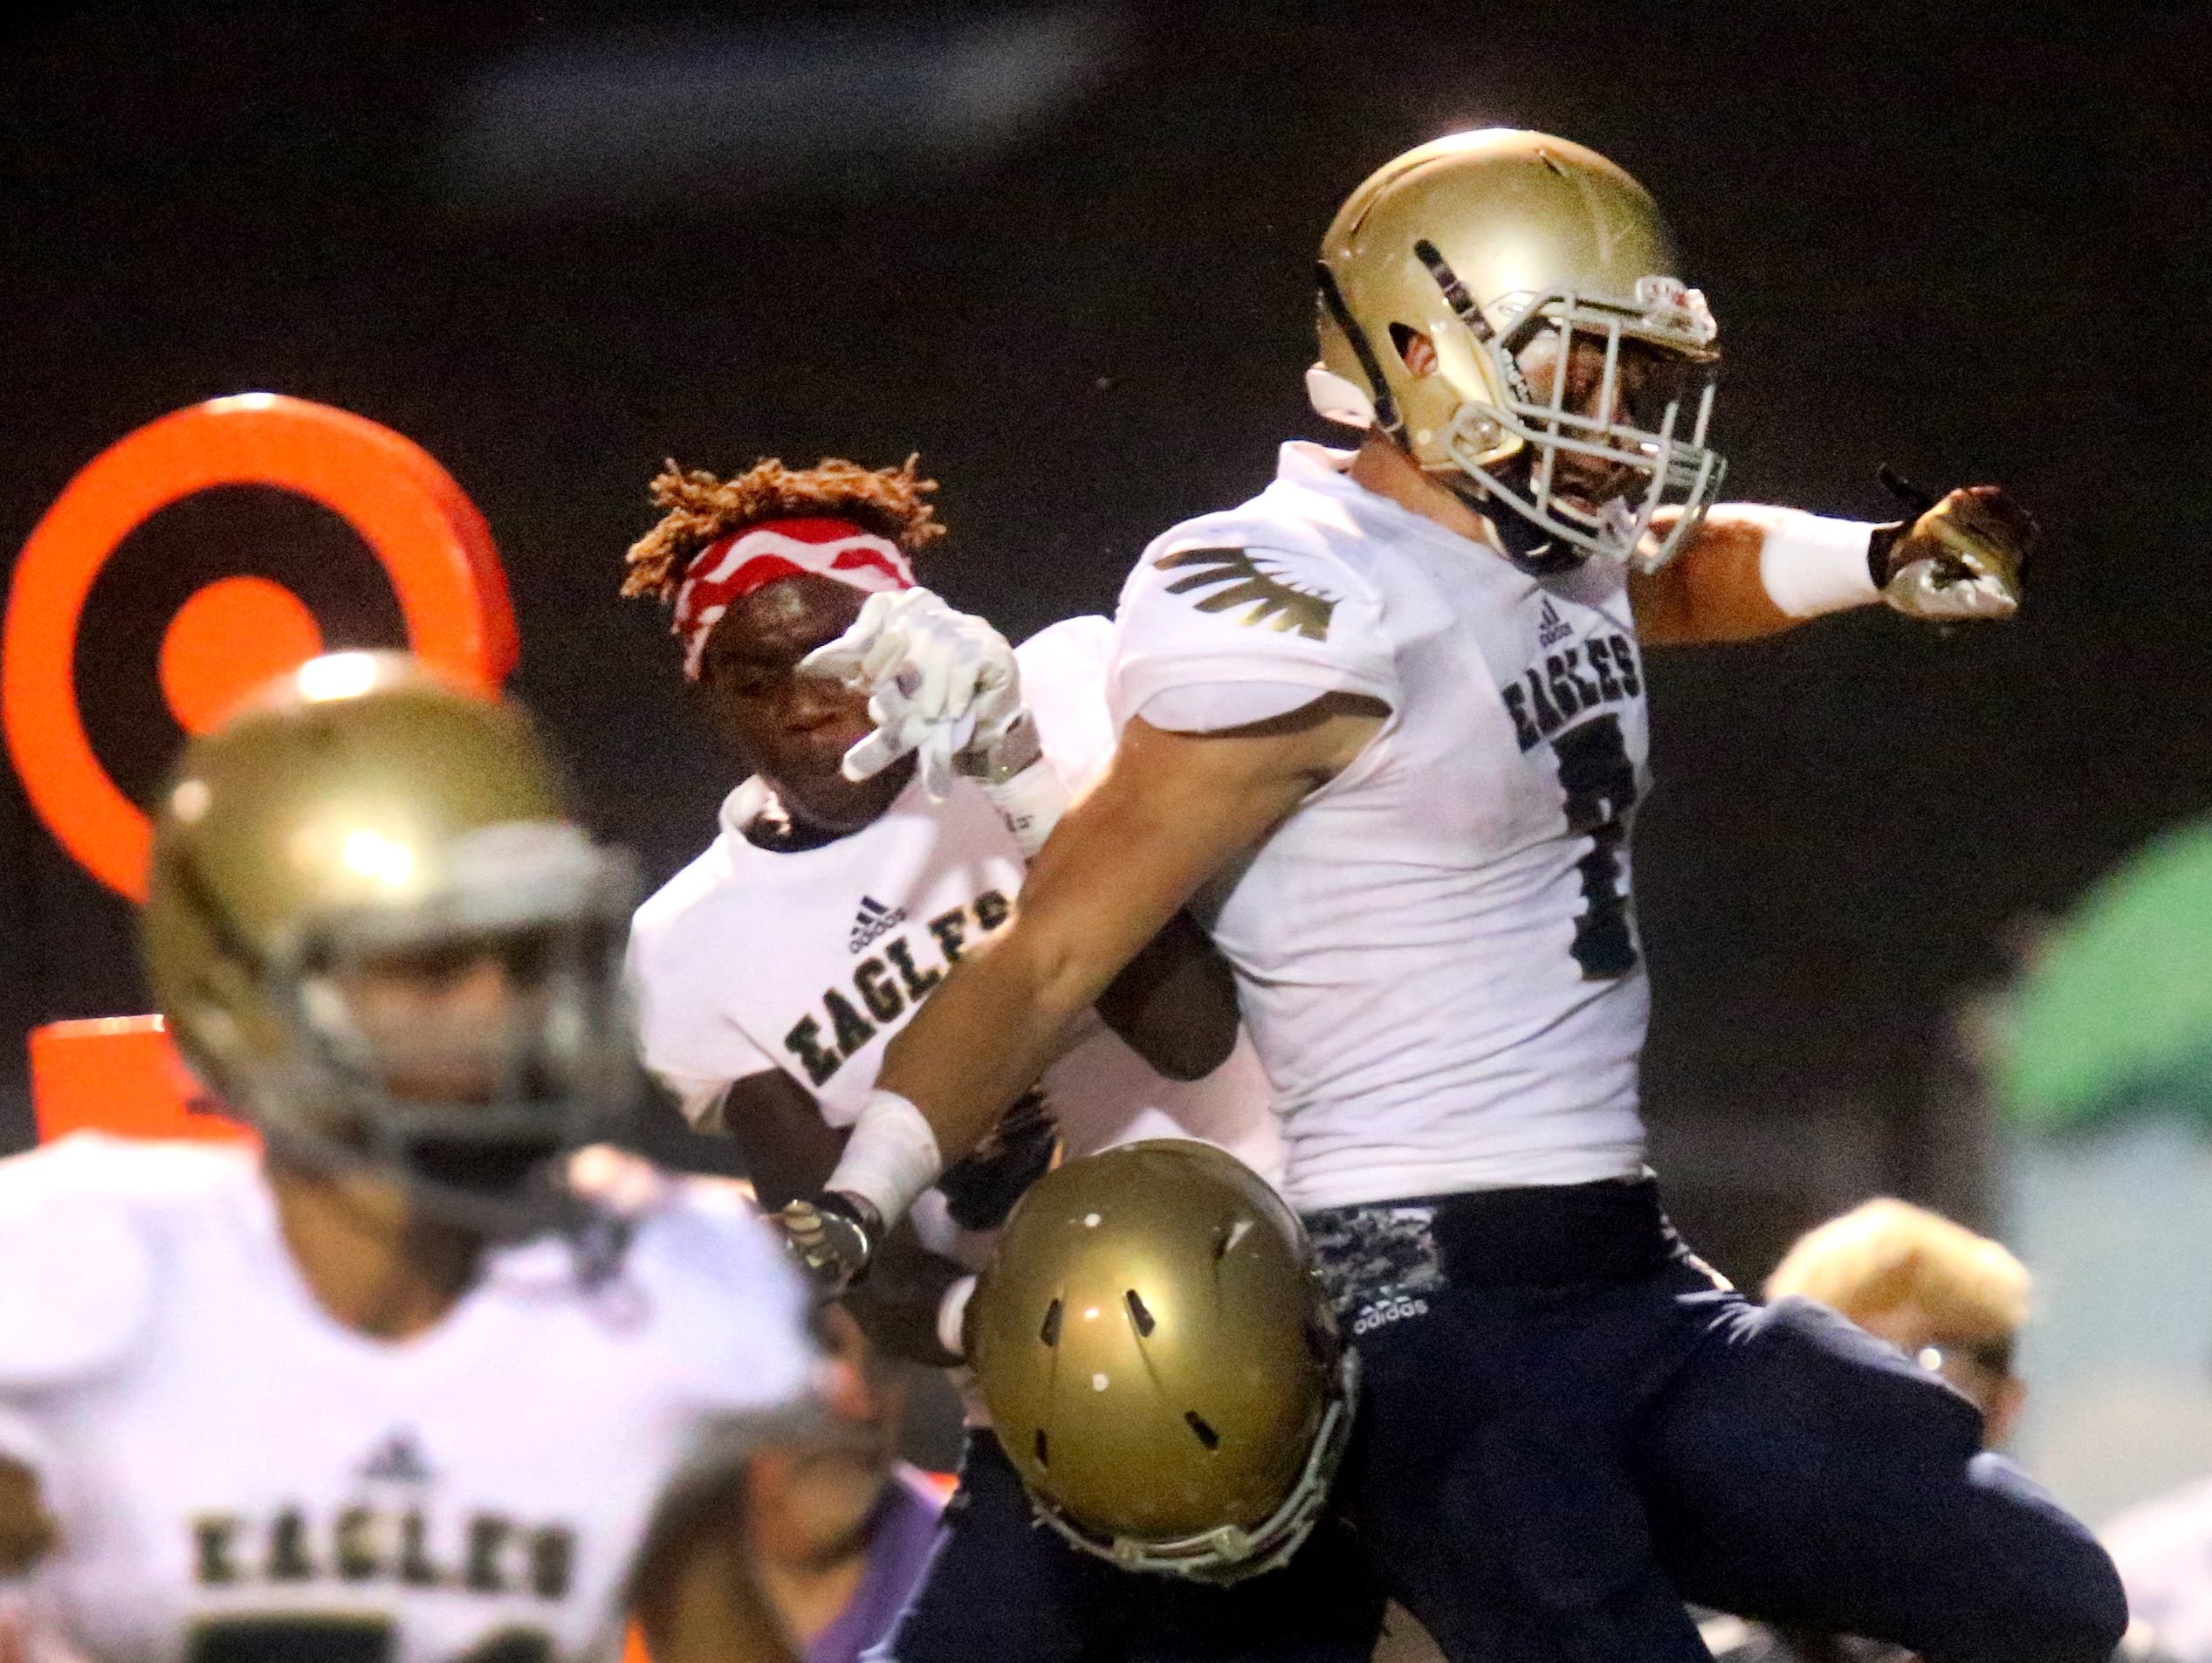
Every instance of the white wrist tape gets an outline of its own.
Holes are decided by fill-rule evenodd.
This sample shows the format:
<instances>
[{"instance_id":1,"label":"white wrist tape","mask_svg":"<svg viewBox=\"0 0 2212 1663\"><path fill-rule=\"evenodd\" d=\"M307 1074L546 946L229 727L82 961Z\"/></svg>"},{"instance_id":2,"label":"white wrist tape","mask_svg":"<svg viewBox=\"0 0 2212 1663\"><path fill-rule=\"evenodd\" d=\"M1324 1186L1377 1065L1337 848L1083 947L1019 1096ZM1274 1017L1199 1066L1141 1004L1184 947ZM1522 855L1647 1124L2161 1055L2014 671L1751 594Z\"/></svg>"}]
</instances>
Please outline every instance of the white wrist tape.
<instances>
[{"instance_id":1,"label":"white wrist tape","mask_svg":"<svg viewBox=\"0 0 2212 1663\"><path fill-rule=\"evenodd\" d=\"M978 1283L977 1275L970 1275L959 1279L946 1289L941 1298L937 1318L937 1336L943 1350L955 1357L965 1357L964 1327L965 1312Z\"/></svg>"},{"instance_id":2,"label":"white wrist tape","mask_svg":"<svg viewBox=\"0 0 2212 1663\"><path fill-rule=\"evenodd\" d=\"M1041 757L1002 783L983 783L982 788L1018 844L1026 860L1038 854L1070 802L1070 792L1048 758Z\"/></svg>"},{"instance_id":3,"label":"white wrist tape","mask_svg":"<svg viewBox=\"0 0 2212 1663\"><path fill-rule=\"evenodd\" d=\"M872 1091L854 1125L840 1160L823 1187L857 1196L875 1206L886 1227L897 1222L944 1171L943 1158L936 1136L919 1110L903 1096L879 1089Z\"/></svg>"},{"instance_id":4,"label":"white wrist tape","mask_svg":"<svg viewBox=\"0 0 2212 1663\"><path fill-rule=\"evenodd\" d=\"M1869 539L1875 527L1872 524L1821 517L1795 508L1731 504L1715 512L1759 523L1764 533L1760 557L1761 579L1770 599L1787 616L1802 619L1874 602L1881 598L1869 567Z\"/></svg>"}]
</instances>

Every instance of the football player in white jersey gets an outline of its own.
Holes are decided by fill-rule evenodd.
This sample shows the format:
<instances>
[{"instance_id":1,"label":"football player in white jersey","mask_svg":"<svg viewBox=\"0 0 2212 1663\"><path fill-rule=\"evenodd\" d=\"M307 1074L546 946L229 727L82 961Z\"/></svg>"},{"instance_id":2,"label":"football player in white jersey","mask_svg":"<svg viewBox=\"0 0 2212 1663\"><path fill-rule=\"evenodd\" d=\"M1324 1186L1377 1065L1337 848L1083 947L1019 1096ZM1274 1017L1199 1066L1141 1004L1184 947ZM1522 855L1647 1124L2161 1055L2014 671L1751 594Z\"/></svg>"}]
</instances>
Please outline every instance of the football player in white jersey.
<instances>
[{"instance_id":1,"label":"football player in white jersey","mask_svg":"<svg viewBox=\"0 0 2212 1663\"><path fill-rule=\"evenodd\" d=\"M835 459L800 471L769 459L731 479L670 469L653 483L664 518L632 551L625 591L668 600L690 685L749 777L728 796L715 842L638 910L629 951L644 1057L698 1125L736 1136L766 1205L819 1191L871 1088L885 1048L955 963L1006 922L1034 849L1113 746L1103 682L1110 626L1096 617L1056 625L1013 652L996 633L915 586L911 557L942 531L910 458L903 469L868 470ZM961 1313L982 1248L1015 1198L1055 1157L1163 1135L1206 1137L1271 1178L1280 1171L1279 1143L1256 1062L1239 1036L1228 972L1190 920L1177 918L1058 1040L1040 1079L982 1148L945 1174L922 1206L923 1240L899 1235L848 1302L883 1343L924 1362L958 1362ZM1374 1640L1372 1605L1338 1598L1322 1610L1288 1591L1329 1584L1317 1563L1350 1556L1340 1536L1288 1574L1236 1591L1168 1588L1084 1557L1032 1522L1017 1480L990 1432L971 1430L950 1541L894 1648L903 1663L1047 1655L1082 1644L1093 1657L1214 1658L1223 1635L1275 1634L1311 1659L1364 1660ZM939 690L976 691L956 733L927 720L903 730L890 687L876 707L830 672L862 668L822 654L866 611L875 643ZM867 778L847 778L842 759L857 746Z\"/></svg>"},{"instance_id":2,"label":"football player in white jersey","mask_svg":"<svg viewBox=\"0 0 2212 1663\"><path fill-rule=\"evenodd\" d=\"M805 1288L736 1186L676 1179L594 1142L624 1103L635 1066L619 985L619 944L634 890L625 859L594 846L569 815L554 768L519 711L447 685L399 655L349 653L313 659L188 748L160 803L142 938L155 998L195 1072L261 1133L262 1147L75 1137L0 1163L0 1542L52 1532L27 1595L41 1636L108 1663L535 1663L620 1655L634 1615L660 1662L792 1656L753 1586L736 1508L745 1455L775 1428L802 1437L816 1359L804 1329Z\"/></svg>"},{"instance_id":3,"label":"football player in white jersey","mask_svg":"<svg viewBox=\"0 0 2212 1663\"><path fill-rule=\"evenodd\" d=\"M1303 1213L1364 1364L1360 1434L1342 1485L1375 1570L1455 1660L1701 1660L1682 1601L1898 1641L1937 1663L2103 1663L2126 1622L2112 1568L2086 1533L1981 1444L1972 1407L1899 1356L1801 1302L1757 1308L1712 1276L1671 1232L1645 1168L1636 1087L1647 996L1629 887L1628 825L1646 782L1643 646L1762 636L1822 612L1884 601L1913 618L2002 617L2014 610L2031 523L1994 488L1954 491L1903 524L1876 526L1751 505L1713 508L1722 470L1707 429L1718 331L1702 295L1684 285L1657 208L1631 177L1591 151L1545 135L1495 129L1452 136L1400 156L1361 185L1327 232L1317 271L1322 362L1309 378L1318 408L1369 428L1356 453L1286 445L1277 480L1247 505L1175 528L1149 547L1122 594L1112 692L1121 739L1107 773L1038 856L1011 925L953 971L890 1054L823 1196L785 1210L794 1246L827 1277L848 1275L947 1156L963 1151L1032 1072L1057 1028L1174 910L1194 904L1230 960L1285 1130L1287 1194Z\"/></svg>"}]
</instances>

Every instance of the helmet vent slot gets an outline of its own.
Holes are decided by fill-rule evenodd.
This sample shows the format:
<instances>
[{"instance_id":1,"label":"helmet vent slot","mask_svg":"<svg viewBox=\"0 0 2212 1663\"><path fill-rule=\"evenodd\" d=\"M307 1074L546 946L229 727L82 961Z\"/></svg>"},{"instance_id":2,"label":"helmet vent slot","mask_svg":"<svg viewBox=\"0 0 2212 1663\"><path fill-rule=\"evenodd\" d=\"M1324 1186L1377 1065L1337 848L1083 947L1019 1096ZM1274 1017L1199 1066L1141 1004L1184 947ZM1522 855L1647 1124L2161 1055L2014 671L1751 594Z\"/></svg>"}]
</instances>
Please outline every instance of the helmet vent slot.
<instances>
[{"instance_id":1,"label":"helmet vent slot","mask_svg":"<svg viewBox=\"0 0 2212 1663\"><path fill-rule=\"evenodd\" d=\"M1135 1288L1125 1291L1125 1302L1138 1335L1143 1337L1150 1337L1157 1325L1156 1320Z\"/></svg>"},{"instance_id":2,"label":"helmet vent slot","mask_svg":"<svg viewBox=\"0 0 2212 1663\"><path fill-rule=\"evenodd\" d=\"M1034 1433L1034 1446L1036 1460L1041 1467L1048 1466L1048 1451L1047 1433L1040 1427Z\"/></svg>"},{"instance_id":3,"label":"helmet vent slot","mask_svg":"<svg viewBox=\"0 0 2212 1663\"><path fill-rule=\"evenodd\" d=\"M1457 275L1432 242L1424 237L1414 244L1415 251L1435 280L1455 316L1480 340L1491 340L1494 333L1484 313L1465 288Z\"/></svg>"},{"instance_id":4,"label":"helmet vent slot","mask_svg":"<svg viewBox=\"0 0 2212 1663\"><path fill-rule=\"evenodd\" d=\"M1049 1305L1040 1330L1040 1337L1042 1343L1048 1347L1055 1347L1060 1335L1063 1308L1061 1300L1054 1298Z\"/></svg>"},{"instance_id":5,"label":"helmet vent slot","mask_svg":"<svg viewBox=\"0 0 2212 1663\"><path fill-rule=\"evenodd\" d=\"M1206 1419L1194 1411L1186 1411L1184 1418L1198 1440L1209 1452L1218 1450L1221 1441L1219 1434Z\"/></svg>"}]
</instances>

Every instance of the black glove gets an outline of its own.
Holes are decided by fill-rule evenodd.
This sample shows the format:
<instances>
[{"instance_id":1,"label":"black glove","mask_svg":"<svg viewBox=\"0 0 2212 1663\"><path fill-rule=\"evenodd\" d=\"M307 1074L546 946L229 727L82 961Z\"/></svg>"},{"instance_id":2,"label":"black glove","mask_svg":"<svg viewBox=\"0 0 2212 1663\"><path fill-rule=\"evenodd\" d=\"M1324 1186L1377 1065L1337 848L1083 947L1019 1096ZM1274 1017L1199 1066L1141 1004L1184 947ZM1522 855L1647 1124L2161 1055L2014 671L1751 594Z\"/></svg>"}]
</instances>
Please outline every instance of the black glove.
<instances>
[{"instance_id":1,"label":"black glove","mask_svg":"<svg viewBox=\"0 0 2212 1663\"><path fill-rule=\"evenodd\" d=\"M943 1172L936 1185L945 1197L951 1217L964 1228L975 1231L993 1230L1003 1224L1016 1200L1031 1185L1055 1165L1061 1149L1058 1126L1042 1090L1032 1089L1010 1107L993 1131L972 1152Z\"/></svg>"},{"instance_id":2,"label":"black glove","mask_svg":"<svg viewBox=\"0 0 2212 1663\"><path fill-rule=\"evenodd\" d=\"M863 1199L839 1191L828 1191L809 1200L793 1199L771 1217L783 1236L785 1246L806 1272L824 1301L835 1300L866 1276L885 1229L876 1209Z\"/></svg>"},{"instance_id":3,"label":"black glove","mask_svg":"<svg viewBox=\"0 0 2212 1663\"><path fill-rule=\"evenodd\" d=\"M1936 622L2009 618L2018 609L2023 566L2039 533L2034 519L1999 486L1969 486L1951 491L1909 520L1877 527L1869 540L1870 574L1887 604L1911 617Z\"/></svg>"}]
</instances>

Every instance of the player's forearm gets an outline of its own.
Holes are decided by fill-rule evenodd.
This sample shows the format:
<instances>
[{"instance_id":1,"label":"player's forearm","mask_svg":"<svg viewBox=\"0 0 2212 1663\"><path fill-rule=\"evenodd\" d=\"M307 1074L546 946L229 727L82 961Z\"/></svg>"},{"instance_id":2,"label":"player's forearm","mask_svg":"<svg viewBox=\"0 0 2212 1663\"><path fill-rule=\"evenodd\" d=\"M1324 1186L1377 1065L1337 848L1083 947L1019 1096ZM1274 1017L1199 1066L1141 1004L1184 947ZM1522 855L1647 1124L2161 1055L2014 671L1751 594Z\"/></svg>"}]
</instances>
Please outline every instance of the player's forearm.
<instances>
[{"instance_id":1,"label":"player's forearm","mask_svg":"<svg viewBox=\"0 0 2212 1663\"><path fill-rule=\"evenodd\" d=\"M1077 898L1061 917L1048 903L1034 917L1020 912L999 937L963 958L886 1051L883 1068L826 1188L826 1195L873 1234L897 1220L951 1163L972 1149L1062 1049L1069 1027L1162 920L1141 916L1126 937L1111 919L1103 928L1087 929L1082 919L1090 911Z\"/></svg>"},{"instance_id":2,"label":"player's forearm","mask_svg":"<svg viewBox=\"0 0 2212 1663\"><path fill-rule=\"evenodd\" d=\"M960 1361L958 1351L945 1343L940 1320L949 1290L971 1276L965 1267L931 1251L922 1243L909 1220L892 1230L876 1252L867 1281L844 1295L845 1305L869 1339L883 1352L931 1366L949 1366Z\"/></svg>"},{"instance_id":3,"label":"player's forearm","mask_svg":"<svg viewBox=\"0 0 2212 1663\"><path fill-rule=\"evenodd\" d=\"M846 1141L842 1132L828 1125L814 1096L781 1071L768 1071L736 1081L728 1089L724 1102L725 1125L743 1152L746 1171L762 1206L772 1210L793 1199L817 1192L835 1165Z\"/></svg>"},{"instance_id":4,"label":"player's forearm","mask_svg":"<svg viewBox=\"0 0 2212 1663\"><path fill-rule=\"evenodd\" d=\"M1870 546L1873 526L1757 505L1720 505L1710 512L1688 546L1659 572L1632 576L1630 590L1640 638L1648 644L1714 643L1745 640L1771 635L1825 613L1872 603L1882 598L1872 577Z\"/></svg>"},{"instance_id":5,"label":"player's forearm","mask_svg":"<svg viewBox=\"0 0 2212 1663\"><path fill-rule=\"evenodd\" d=\"M1066 818L1032 869L1011 924L985 948L964 958L889 1048L876 1087L828 1184L829 1192L875 1211L879 1223L896 1219L950 1160L971 1148L1058 1053L1068 1028L1208 879L1360 752L1384 718L1364 708L1345 711L1329 696L1287 717L1224 735L1185 735L1152 729L1140 718L1130 722L1106 777Z\"/></svg>"},{"instance_id":6,"label":"player's forearm","mask_svg":"<svg viewBox=\"0 0 2212 1663\"><path fill-rule=\"evenodd\" d=\"M1013 921L996 938L965 955L887 1049L877 1087L909 1099L927 1119L946 1164L972 1150L1061 1052L1068 1030L1111 980L1122 965L1104 943L1082 952L1055 939L1048 920L1031 922L1018 909Z\"/></svg>"}]
</instances>

